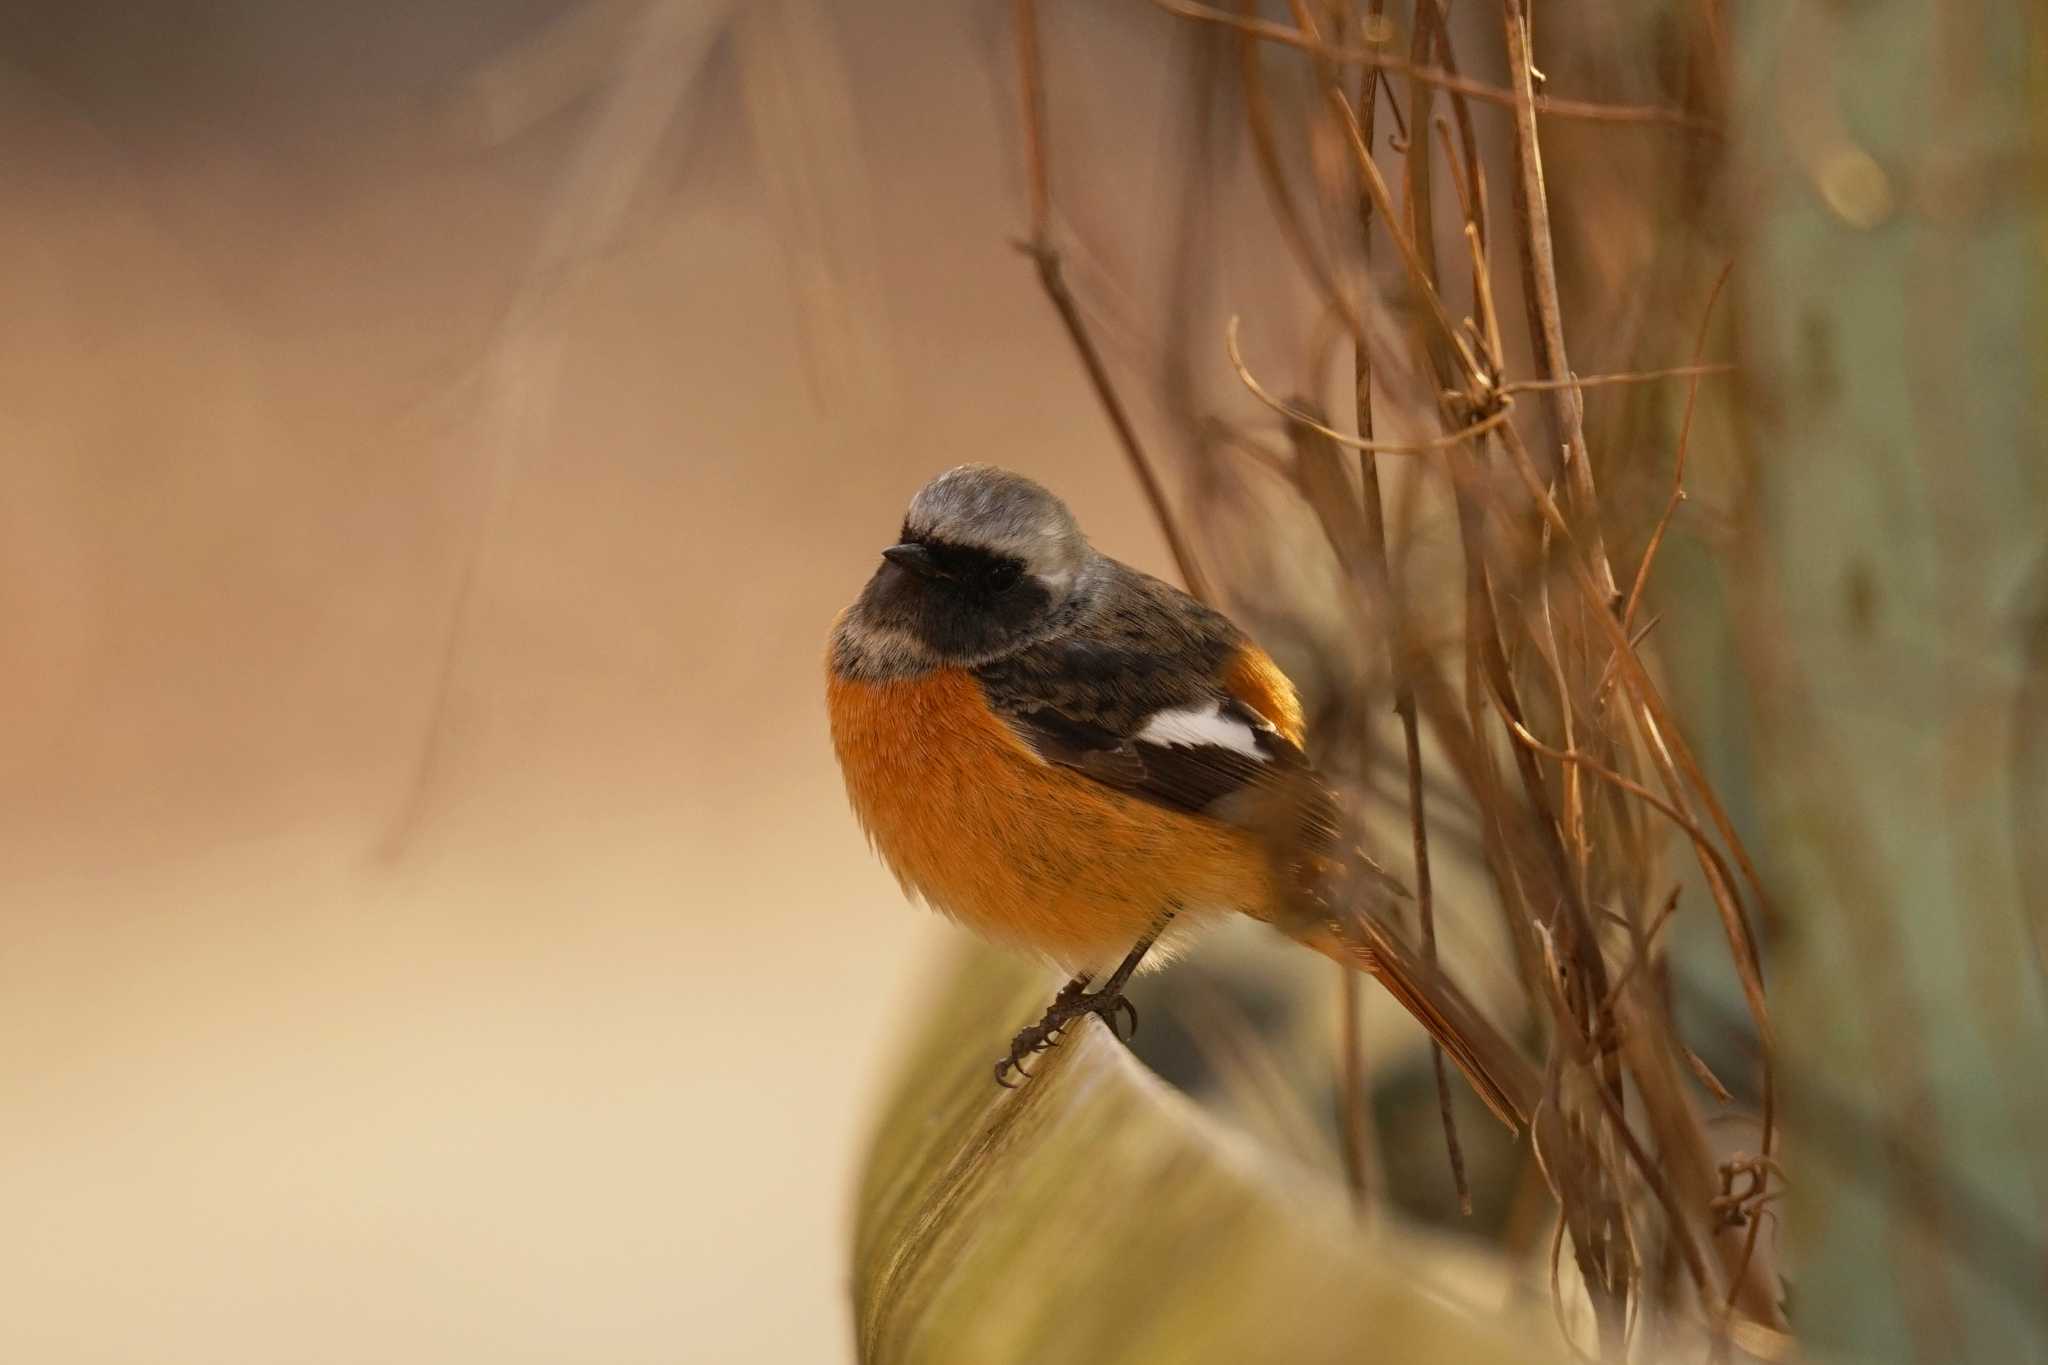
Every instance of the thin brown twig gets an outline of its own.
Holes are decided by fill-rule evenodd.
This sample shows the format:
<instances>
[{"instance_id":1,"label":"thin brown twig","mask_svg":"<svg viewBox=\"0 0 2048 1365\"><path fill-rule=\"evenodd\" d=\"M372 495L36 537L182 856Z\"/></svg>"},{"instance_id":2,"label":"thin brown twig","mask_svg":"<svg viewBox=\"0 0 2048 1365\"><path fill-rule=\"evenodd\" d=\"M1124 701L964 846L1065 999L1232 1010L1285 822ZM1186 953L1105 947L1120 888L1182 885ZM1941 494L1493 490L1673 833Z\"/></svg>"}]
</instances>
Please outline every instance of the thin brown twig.
<instances>
[{"instance_id":1,"label":"thin brown twig","mask_svg":"<svg viewBox=\"0 0 2048 1365\"><path fill-rule=\"evenodd\" d=\"M1568 377L1560 380L1518 380L1502 384L1497 391L1508 394L1526 392L1577 390L1606 386L1641 383L1674 378L1697 378L1732 373L1739 367L1731 363L1697 363L1656 369Z\"/></svg>"},{"instance_id":2,"label":"thin brown twig","mask_svg":"<svg viewBox=\"0 0 2048 1365\"><path fill-rule=\"evenodd\" d=\"M1634 935L1634 950L1631 957L1613 983L1599 1011L1602 1016L1610 1016L1619 1001L1621 994L1649 957L1656 938L1664 926L1675 914L1680 898L1680 887L1674 886L1657 915L1640 933Z\"/></svg>"},{"instance_id":3,"label":"thin brown twig","mask_svg":"<svg viewBox=\"0 0 2048 1365\"><path fill-rule=\"evenodd\" d=\"M1733 1096L1727 1087L1711 1069L1691 1048L1682 1048L1684 1059L1697 1080L1722 1104L1733 1103Z\"/></svg>"},{"instance_id":4,"label":"thin brown twig","mask_svg":"<svg viewBox=\"0 0 2048 1365\"><path fill-rule=\"evenodd\" d=\"M1356 344L1363 345L1364 329L1356 307L1339 284L1333 271L1317 252L1286 183L1260 63L1261 46L1247 34L1240 43L1240 74L1244 92L1246 125L1251 136L1254 159L1281 230L1282 239L1331 307L1335 310ZM1240 0L1249 8L1258 0Z\"/></svg>"},{"instance_id":5,"label":"thin brown twig","mask_svg":"<svg viewBox=\"0 0 2048 1365\"><path fill-rule=\"evenodd\" d=\"M1263 404L1289 421L1303 424L1348 448L1376 454L1423 455L1442 450L1490 431L1506 422L1510 406L1504 405L1485 418L1464 428L1418 443L1383 442L1363 440L1334 428L1297 406L1275 397L1254 377L1242 358L1238 340L1239 318L1233 317L1226 326L1226 350L1240 382Z\"/></svg>"},{"instance_id":6,"label":"thin brown twig","mask_svg":"<svg viewBox=\"0 0 2048 1365\"><path fill-rule=\"evenodd\" d=\"M1410 283L1427 306L1431 316L1467 378L1476 380L1486 373L1467 348L1438 291L1422 238L1404 230L1395 212L1390 191L1363 136L1358 117L1341 87L1331 86L1325 96L1337 114L1347 138L1361 182L1399 254Z\"/></svg>"},{"instance_id":7,"label":"thin brown twig","mask_svg":"<svg viewBox=\"0 0 2048 1365\"><path fill-rule=\"evenodd\" d=\"M1366 1152L1369 1121L1365 1096L1365 1065L1363 1031L1363 994L1359 974L1339 962L1340 982L1340 1059L1339 1117L1340 1152L1354 1212L1362 1221L1369 1212L1371 1193Z\"/></svg>"},{"instance_id":8,"label":"thin brown twig","mask_svg":"<svg viewBox=\"0 0 2048 1365\"><path fill-rule=\"evenodd\" d=\"M1498 107L1514 108L1516 94L1439 68L1411 62L1379 48L1338 46L1325 43L1295 27L1234 14L1189 0L1149 0L1154 6L1179 17L1231 27L1261 40L1295 48L1338 64L1368 66ZM1717 123L1680 109L1606 104L1596 101L1536 96L1535 110L1544 116L1621 124L1668 126L1718 138L1724 135Z\"/></svg>"},{"instance_id":9,"label":"thin brown twig","mask_svg":"<svg viewBox=\"0 0 2048 1365\"><path fill-rule=\"evenodd\" d=\"M1043 290L1056 309L1159 524L1188 591L1201 600L1213 602L1213 594L1134 427L1072 293L1064 280L1059 253L1051 241L1049 160L1044 133L1044 91L1039 50L1035 0L1013 0L1032 207L1031 237L1019 246L1036 264Z\"/></svg>"},{"instance_id":10,"label":"thin brown twig","mask_svg":"<svg viewBox=\"0 0 2048 1365\"><path fill-rule=\"evenodd\" d=\"M1439 144L1443 146L1445 164L1451 174L1452 185L1458 200L1465 233L1475 234L1481 215L1475 198L1476 188L1482 181L1468 173L1450 139L1451 124L1443 115L1436 115L1432 120Z\"/></svg>"},{"instance_id":11,"label":"thin brown twig","mask_svg":"<svg viewBox=\"0 0 2048 1365\"><path fill-rule=\"evenodd\" d=\"M1509 74L1514 84L1516 191L1514 202L1532 339L1540 369L1554 385L1551 407L1556 435L1565 447L1565 484L1572 507L1584 524L1584 550L1590 567L1611 603L1617 594L1598 519L1598 499L1582 426L1582 399L1571 387L1540 139L1534 112L1534 68L1528 0L1503 0L1502 9Z\"/></svg>"},{"instance_id":12,"label":"thin brown twig","mask_svg":"<svg viewBox=\"0 0 2048 1365\"><path fill-rule=\"evenodd\" d=\"M1631 650L1639 648L1662 620L1661 615L1654 615L1640 627L1634 629L1628 638ZM1595 699L1604 697L1616 674L1616 660L1610 656L1594 689Z\"/></svg>"},{"instance_id":13,"label":"thin brown twig","mask_svg":"<svg viewBox=\"0 0 2048 1365\"><path fill-rule=\"evenodd\" d=\"M1042 243L1049 240L1051 208L1048 155L1045 146L1046 109L1035 0L1015 0L1014 16L1024 114L1023 123L1029 203L1031 242Z\"/></svg>"},{"instance_id":14,"label":"thin brown twig","mask_svg":"<svg viewBox=\"0 0 2048 1365\"><path fill-rule=\"evenodd\" d=\"M1412 134L1401 148L1405 212L1399 223L1414 246L1421 273L1433 287L1442 288L1435 247L1433 174L1430 147L1433 124L1431 113L1438 91L1432 84L1410 78L1408 91ZM1429 65L1442 29L1436 0L1417 0L1409 39L1410 65ZM1449 352L1441 340L1424 333L1416 338L1443 390L1461 386ZM1468 367L1464 372L1468 376L1476 374Z\"/></svg>"},{"instance_id":15,"label":"thin brown twig","mask_svg":"<svg viewBox=\"0 0 2048 1365\"><path fill-rule=\"evenodd\" d=\"M1482 320L1492 356L1504 356L1497 319L1493 312L1486 266L1490 247L1489 198L1468 97L1453 90L1449 101L1458 136L1455 151L1449 138L1444 139L1445 160L1465 182L1470 197L1465 204L1465 233L1470 243L1473 265L1472 290L1483 308ZM1418 16L1426 15L1438 42L1442 65L1453 75L1459 74L1456 56L1450 38L1444 4L1433 1L1426 10L1418 9Z\"/></svg>"},{"instance_id":16,"label":"thin brown twig","mask_svg":"<svg viewBox=\"0 0 2048 1365\"><path fill-rule=\"evenodd\" d=\"M1536 579L1536 612L1540 630L1531 631L1532 642L1548 667L1556 697L1565 750L1574 751L1578 748L1575 732L1576 713L1551 600L1551 575L1547 569L1551 543L1547 526L1539 537L1539 567ZM1566 766L1563 772L1563 838L1572 855L1579 900L1590 904L1592 849L1587 827L1582 776L1576 767Z\"/></svg>"},{"instance_id":17,"label":"thin brown twig","mask_svg":"<svg viewBox=\"0 0 2048 1365\"><path fill-rule=\"evenodd\" d=\"M1645 1184L1664 1209L1669 1227L1696 1285L1704 1297L1711 1283L1705 1251L1695 1241L1696 1228L1685 1217L1661 1168L1650 1159L1627 1120L1621 1102L1604 1086L1593 1086L1593 1090L1608 1113L1610 1130L1618 1135Z\"/></svg>"},{"instance_id":18,"label":"thin brown twig","mask_svg":"<svg viewBox=\"0 0 2048 1365\"><path fill-rule=\"evenodd\" d=\"M1696 380L1688 386L1687 398L1676 446L1671 493L1655 526L1627 598L1622 617L1625 630L1631 626L1659 549L1679 505L1686 498L1683 483L1699 385ZM1734 267L1733 258L1723 266L1712 287L1696 334L1695 363L1704 349L1714 307Z\"/></svg>"},{"instance_id":19,"label":"thin brown twig","mask_svg":"<svg viewBox=\"0 0 2048 1365\"><path fill-rule=\"evenodd\" d=\"M1361 1168L1361 1177L1354 1181L1354 1206L1362 1213L1367 1209L1367 1192L1362 1176L1367 1129L1363 1111L1363 1067L1364 1029L1363 994L1357 975L1341 967L1345 1065L1346 1127L1347 1159ZM1354 381L1354 419L1361 437L1371 440L1373 429L1370 347L1363 327L1353 329ZM1373 455L1360 454L1365 487L1364 507L1369 523L1378 524L1379 490ZM1367 67L1362 76L1362 118L1369 142L1377 108L1378 70ZM1371 252L1371 218L1369 202L1360 209L1360 262L1368 274ZM1365 24L1372 24L1382 18L1385 0L1368 0ZM1442 1068L1441 1046L1431 1042L1440 1077ZM1411 787L1410 806L1414 809L1414 796Z\"/></svg>"},{"instance_id":20,"label":"thin brown twig","mask_svg":"<svg viewBox=\"0 0 2048 1365\"><path fill-rule=\"evenodd\" d=\"M1273 474L1289 483L1295 482L1298 476L1291 454L1285 455L1273 450L1220 418L1210 417L1202 425L1203 432L1244 455Z\"/></svg>"},{"instance_id":21,"label":"thin brown twig","mask_svg":"<svg viewBox=\"0 0 2048 1365\"><path fill-rule=\"evenodd\" d=\"M1433 453L1481 435L1504 424L1515 393L1549 386L1543 381L1514 381L1492 389L1506 401L1483 419L1440 436L1412 443L1374 441L1347 434L1274 395L1252 374L1242 356L1238 336L1241 320L1234 315L1226 326L1226 350L1237 377L1259 402L1289 421L1301 422L1349 448L1370 454L1421 455ZM1594 375L1567 382L1583 387L1649 381L1728 372L1734 366L1709 365L1676 367L1660 370Z\"/></svg>"}]
</instances>

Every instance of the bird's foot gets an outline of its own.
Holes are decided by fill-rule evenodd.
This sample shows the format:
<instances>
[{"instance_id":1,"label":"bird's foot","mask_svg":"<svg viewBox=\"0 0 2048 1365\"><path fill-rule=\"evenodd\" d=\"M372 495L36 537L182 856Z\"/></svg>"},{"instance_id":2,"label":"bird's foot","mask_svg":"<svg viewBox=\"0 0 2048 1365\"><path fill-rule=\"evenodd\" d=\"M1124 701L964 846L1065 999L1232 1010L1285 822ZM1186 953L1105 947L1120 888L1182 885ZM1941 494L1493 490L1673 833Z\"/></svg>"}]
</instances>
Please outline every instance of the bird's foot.
<instances>
[{"instance_id":1,"label":"bird's foot","mask_svg":"<svg viewBox=\"0 0 2048 1365\"><path fill-rule=\"evenodd\" d=\"M1115 1037L1126 1040L1136 1034L1138 1013L1114 979L1102 989L1088 992L1089 977L1076 976L1061 989L1038 1021L1020 1030L1013 1038L1009 1054L994 1068L997 1082L1005 1088L1014 1088L1033 1074L1024 1065L1026 1060L1057 1045L1069 1023L1091 1014L1101 1018ZM1018 1080L1009 1079L1013 1070Z\"/></svg>"}]
</instances>

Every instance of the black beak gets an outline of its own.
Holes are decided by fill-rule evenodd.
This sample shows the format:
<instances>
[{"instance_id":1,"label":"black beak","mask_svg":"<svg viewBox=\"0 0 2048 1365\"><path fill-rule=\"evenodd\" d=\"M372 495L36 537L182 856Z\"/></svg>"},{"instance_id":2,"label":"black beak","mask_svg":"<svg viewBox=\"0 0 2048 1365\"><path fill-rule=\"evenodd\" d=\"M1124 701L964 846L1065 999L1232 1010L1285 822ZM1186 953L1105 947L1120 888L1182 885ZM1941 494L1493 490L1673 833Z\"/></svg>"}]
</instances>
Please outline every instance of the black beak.
<instances>
[{"instance_id":1,"label":"black beak","mask_svg":"<svg viewBox=\"0 0 2048 1365\"><path fill-rule=\"evenodd\" d=\"M891 546L881 551L884 559L922 579L933 580L944 576L928 549L923 545L915 543L904 543Z\"/></svg>"}]
</instances>

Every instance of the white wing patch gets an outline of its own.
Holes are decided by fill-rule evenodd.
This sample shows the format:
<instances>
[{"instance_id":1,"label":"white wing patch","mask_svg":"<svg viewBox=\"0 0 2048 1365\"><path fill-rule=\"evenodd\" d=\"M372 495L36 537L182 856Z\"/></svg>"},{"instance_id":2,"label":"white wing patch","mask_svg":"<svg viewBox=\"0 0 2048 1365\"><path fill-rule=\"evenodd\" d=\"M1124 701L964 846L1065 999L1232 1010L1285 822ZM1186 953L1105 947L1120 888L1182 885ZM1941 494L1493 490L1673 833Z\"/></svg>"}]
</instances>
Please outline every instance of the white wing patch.
<instances>
[{"instance_id":1,"label":"white wing patch","mask_svg":"<svg viewBox=\"0 0 2048 1365\"><path fill-rule=\"evenodd\" d=\"M1195 707L1162 710L1150 716L1135 738L1143 742L1176 747L1216 747L1226 749L1263 762L1269 757L1258 745L1254 728L1238 717L1224 714L1222 702Z\"/></svg>"}]
</instances>

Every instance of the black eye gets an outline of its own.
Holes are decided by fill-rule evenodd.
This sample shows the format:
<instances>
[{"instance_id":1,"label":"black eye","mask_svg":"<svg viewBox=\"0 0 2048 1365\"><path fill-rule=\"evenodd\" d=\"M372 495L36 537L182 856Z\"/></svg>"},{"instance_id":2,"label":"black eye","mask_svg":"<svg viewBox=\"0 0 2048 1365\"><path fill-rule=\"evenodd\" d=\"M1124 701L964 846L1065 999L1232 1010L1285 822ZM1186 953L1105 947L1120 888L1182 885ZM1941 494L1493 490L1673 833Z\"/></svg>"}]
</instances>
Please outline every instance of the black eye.
<instances>
[{"instance_id":1,"label":"black eye","mask_svg":"<svg viewBox=\"0 0 2048 1365\"><path fill-rule=\"evenodd\" d=\"M990 591L998 593L1005 592L1016 585L1020 578L1021 570L1017 564L1004 562L991 565L983 574L983 582Z\"/></svg>"}]
</instances>

